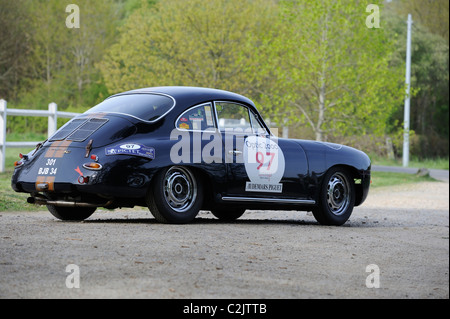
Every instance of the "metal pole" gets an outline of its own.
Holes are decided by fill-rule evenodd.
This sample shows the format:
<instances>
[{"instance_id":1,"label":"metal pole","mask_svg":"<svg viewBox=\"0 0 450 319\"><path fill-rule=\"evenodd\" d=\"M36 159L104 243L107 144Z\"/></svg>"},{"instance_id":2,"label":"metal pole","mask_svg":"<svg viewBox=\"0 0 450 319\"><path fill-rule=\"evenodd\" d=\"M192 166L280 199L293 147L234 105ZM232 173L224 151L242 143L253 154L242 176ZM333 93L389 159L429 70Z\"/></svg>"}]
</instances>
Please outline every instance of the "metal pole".
<instances>
[{"instance_id":1,"label":"metal pole","mask_svg":"<svg viewBox=\"0 0 450 319\"><path fill-rule=\"evenodd\" d=\"M282 124L284 124L282 130L282 138L286 138L287 139L289 135L289 128L287 124L288 120L289 119L284 119L284 123Z\"/></svg>"},{"instance_id":2,"label":"metal pole","mask_svg":"<svg viewBox=\"0 0 450 319\"><path fill-rule=\"evenodd\" d=\"M412 19L411 14L408 14L407 29L407 35L406 58L406 75L405 79L406 87L406 92L404 108L404 130L403 153L403 167L408 167L409 163L409 140L410 118L410 89L411 67L411 27L413 22Z\"/></svg>"},{"instance_id":3,"label":"metal pole","mask_svg":"<svg viewBox=\"0 0 450 319\"><path fill-rule=\"evenodd\" d=\"M0 172L4 172L5 170L6 147L6 130L7 108L7 102L1 98L0 103Z\"/></svg>"}]
</instances>

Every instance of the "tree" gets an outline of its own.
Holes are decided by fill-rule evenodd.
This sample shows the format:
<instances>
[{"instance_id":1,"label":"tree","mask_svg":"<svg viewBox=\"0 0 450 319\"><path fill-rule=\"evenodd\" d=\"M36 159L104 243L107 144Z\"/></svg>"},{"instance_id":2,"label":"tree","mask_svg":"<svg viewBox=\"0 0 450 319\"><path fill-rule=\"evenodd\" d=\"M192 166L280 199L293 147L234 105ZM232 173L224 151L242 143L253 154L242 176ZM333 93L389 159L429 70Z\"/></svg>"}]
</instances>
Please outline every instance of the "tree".
<instances>
[{"instance_id":1,"label":"tree","mask_svg":"<svg viewBox=\"0 0 450 319\"><path fill-rule=\"evenodd\" d=\"M412 154L419 157L429 157L448 156L449 116L449 46L447 41L439 35L432 33L413 17L411 68L411 88L414 93L411 99L410 127L416 134L411 141L412 145L410 149ZM399 15L395 13L387 15L388 24L392 33L396 33L399 39L396 51L392 58L391 63L397 65L404 66L406 51L406 14ZM403 119L403 105L399 105L398 110L394 113L391 121L402 123Z\"/></svg>"},{"instance_id":2,"label":"tree","mask_svg":"<svg viewBox=\"0 0 450 319\"><path fill-rule=\"evenodd\" d=\"M102 91L106 93L99 71L94 68L94 64L101 59L104 51L113 42L116 32L115 27L118 22L115 18L120 16L120 11L114 0L99 1L87 0L77 1L80 15L80 28L67 28L66 21L71 12L66 12L67 3L63 3L59 0L38 0L26 2L27 7L33 14L29 17L31 42L29 60L32 67L32 72L22 86L22 92L20 100L29 107L43 107L53 100L62 108L69 106L81 106L88 107L99 100Z\"/></svg>"},{"instance_id":3,"label":"tree","mask_svg":"<svg viewBox=\"0 0 450 319\"><path fill-rule=\"evenodd\" d=\"M281 19L273 34L268 35L267 46L261 49L261 54L266 54L273 67L267 67L265 71L267 77L275 77L274 85L260 91L263 101L277 116L276 120L281 124L286 120L292 123L309 125L313 131L317 140L327 140L335 136L342 136L354 134L361 135L369 132L382 136L385 132L386 122L394 107L404 96L403 86L404 76L400 68L394 68L389 64L394 42L389 39L381 22L381 28L367 28L366 23L366 3L362 1L323 0L321 1L281 1Z\"/></svg>"},{"instance_id":4,"label":"tree","mask_svg":"<svg viewBox=\"0 0 450 319\"><path fill-rule=\"evenodd\" d=\"M28 33L29 27L29 13L25 5L26 1L20 0L16 1L0 0L0 97L7 100L16 98L21 78L28 75L30 65L27 60L30 52L30 38Z\"/></svg>"},{"instance_id":5,"label":"tree","mask_svg":"<svg viewBox=\"0 0 450 319\"><path fill-rule=\"evenodd\" d=\"M46 108L50 102L56 102L61 110L71 106L73 111L82 111L102 100L108 94L100 73L93 65L102 58L104 50L113 42L116 31L115 26L121 21L116 17L121 17L122 11L120 3L115 0L96 1L92 0L80 0L76 2L80 10L80 28L67 28L66 21L71 12L66 12L66 7L70 4L55 0L36 0L32 1L22 0L12 1L0 0L0 90L1 98L8 98L8 106L38 109ZM47 123L45 118L11 117L8 121L8 131L23 131L23 129L45 132Z\"/></svg>"},{"instance_id":6,"label":"tree","mask_svg":"<svg viewBox=\"0 0 450 319\"><path fill-rule=\"evenodd\" d=\"M270 17L273 13L274 1L254 0L232 0L228 1L218 0L205 1L201 0L166 0L153 5L144 4L130 15L122 29L120 39L97 65L102 72L110 93L147 86L176 85L202 86L219 88L246 93L251 89L254 78L248 71L250 67L259 61L254 54L254 47L258 45L256 41L271 25Z\"/></svg>"},{"instance_id":7,"label":"tree","mask_svg":"<svg viewBox=\"0 0 450 319\"><path fill-rule=\"evenodd\" d=\"M447 45L449 42L449 0L397 0L393 3L397 13L403 16L407 16L407 14L412 14L414 21L419 23L430 32L440 36L447 41Z\"/></svg>"}]
</instances>

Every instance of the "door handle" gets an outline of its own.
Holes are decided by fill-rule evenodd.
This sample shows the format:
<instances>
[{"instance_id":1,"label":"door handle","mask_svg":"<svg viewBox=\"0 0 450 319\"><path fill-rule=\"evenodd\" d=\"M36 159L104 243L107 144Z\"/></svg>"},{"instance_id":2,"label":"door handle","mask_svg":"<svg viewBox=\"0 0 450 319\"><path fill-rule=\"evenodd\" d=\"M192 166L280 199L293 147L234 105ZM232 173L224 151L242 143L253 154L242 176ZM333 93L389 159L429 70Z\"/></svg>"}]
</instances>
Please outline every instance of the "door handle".
<instances>
[{"instance_id":1,"label":"door handle","mask_svg":"<svg viewBox=\"0 0 450 319\"><path fill-rule=\"evenodd\" d=\"M242 153L242 151L235 150L231 150L227 152L232 155L234 154L235 155L241 155Z\"/></svg>"}]
</instances>

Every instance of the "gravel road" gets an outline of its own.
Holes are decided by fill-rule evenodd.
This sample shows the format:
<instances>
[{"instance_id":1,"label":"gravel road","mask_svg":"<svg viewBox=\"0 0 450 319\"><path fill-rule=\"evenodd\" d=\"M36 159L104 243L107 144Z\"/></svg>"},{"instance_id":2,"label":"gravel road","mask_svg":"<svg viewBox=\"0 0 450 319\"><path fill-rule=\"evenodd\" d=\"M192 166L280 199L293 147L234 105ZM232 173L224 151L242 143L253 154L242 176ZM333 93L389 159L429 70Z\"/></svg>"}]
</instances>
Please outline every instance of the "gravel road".
<instances>
[{"instance_id":1,"label":"gravel road","mask_svg":"<svg viewBox=\"0 0 450 319\"><path fill-rule=\"evenodd\" d=\"M311 215L305 212L250 211L234 223L220 223L207 212L201 212L194 223L186 225L166 225L157 223L147 210L98 211L84 222L64 222L54 219L48 212L0 212L0 298L278 298L288 299L307 298L449 298L449 184L444 182L432 182L371 190L367 202L361 207L356 208L350 220L341 227L319 226Z\"/></svg>"}]
</instances>

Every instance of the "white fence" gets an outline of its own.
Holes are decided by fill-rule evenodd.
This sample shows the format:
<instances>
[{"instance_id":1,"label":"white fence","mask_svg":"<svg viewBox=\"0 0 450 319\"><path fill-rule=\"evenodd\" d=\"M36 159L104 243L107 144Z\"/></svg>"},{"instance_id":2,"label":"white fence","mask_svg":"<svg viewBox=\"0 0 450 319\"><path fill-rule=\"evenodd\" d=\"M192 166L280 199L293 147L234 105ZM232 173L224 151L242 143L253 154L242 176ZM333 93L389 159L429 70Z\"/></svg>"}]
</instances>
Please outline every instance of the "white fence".
<instances>
[{"instance_id":1,"label":"white fence","mask_svg":"<svg viewBox=\"0 0 450 319\"><path fill-rule=\"evenodd\" d=\"M48 106L48 110L36 110L14 109L8 109L6 100L1 99L0 102L0 172L5 172L5 166L6 148L34 148L40 141L32 142L6 142L6 136L7 116L27 116L48 117L48 138L55 133L57 129L57 121L58 117L63 118L73 118L81 113L65 112L57 112L57 103L50 103Z\"/></svg>"}]
</instances>

